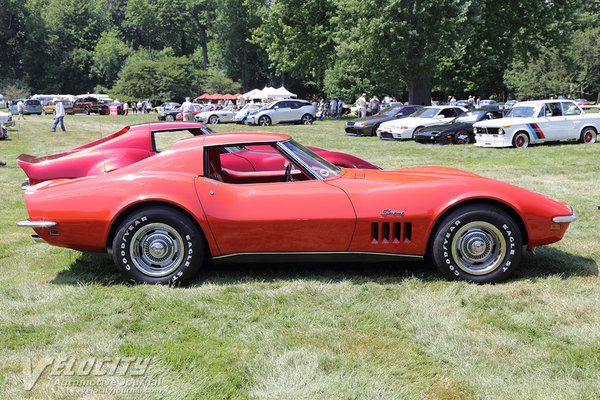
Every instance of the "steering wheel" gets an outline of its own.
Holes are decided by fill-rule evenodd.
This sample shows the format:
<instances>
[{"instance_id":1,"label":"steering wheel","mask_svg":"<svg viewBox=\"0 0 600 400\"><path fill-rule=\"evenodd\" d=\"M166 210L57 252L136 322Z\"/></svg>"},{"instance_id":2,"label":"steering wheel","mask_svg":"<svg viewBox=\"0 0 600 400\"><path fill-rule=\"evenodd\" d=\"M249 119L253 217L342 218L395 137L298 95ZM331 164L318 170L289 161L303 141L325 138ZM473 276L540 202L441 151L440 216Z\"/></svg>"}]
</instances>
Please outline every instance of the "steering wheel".
<instances>
[{"instance_id":1,"label":"steering wheel","mask_svg":"<svg viewBox=\"0 0 600 400\"><path fill-rule=\"evenodd\" d=\"M285 170L285 181L288 182L293 182L294 180L291 173L293 165L291 164L293 163L288 163Z\"/></svg>"}]
</instances>

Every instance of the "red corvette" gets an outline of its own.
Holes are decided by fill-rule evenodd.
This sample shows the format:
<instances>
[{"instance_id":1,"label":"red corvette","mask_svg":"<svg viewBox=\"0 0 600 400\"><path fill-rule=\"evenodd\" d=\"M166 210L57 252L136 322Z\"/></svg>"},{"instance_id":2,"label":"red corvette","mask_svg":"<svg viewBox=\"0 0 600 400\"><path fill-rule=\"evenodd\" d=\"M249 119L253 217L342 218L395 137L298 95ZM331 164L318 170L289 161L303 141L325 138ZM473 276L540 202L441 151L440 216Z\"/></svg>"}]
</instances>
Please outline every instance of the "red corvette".
<instances>
[{"instance_id":1,"label":"red corvette","mask_svg":"<svg viewBox=\"0 0 600 400\"><path fill-rule=\"evenodd\" d=\"M65 178L75 178L100 174L110 172L157 154L171 145L177 140L186 137L215 133L211 129L198 122L154 122L128 126L113 134L80 147L47 156L37 157L23 153L17 158L17 162L28 176L31 185L50 179ZM350 168L379 169L379 167L357 157L345 153L333 152L315 148L311 149L337 166ZM267 162L259 158L266 157L263 153L246 152L231 148L227 150L231 155L224 161L233 163L236 169L243 171L253 171L253 164ZM245 165L241 164L241 159L246 159Z\"/></svg>"},{"instance_id":2,"label":"red corvette","mask_svg":"<svg viewBox=\"0 0 600 400\"><path fill-rule=\"evenodd\" d=\"M345 256L353 261L379 259L419 259L428 254L441 273L448 278L484 283L504 280L518 267L524 246L530 249L560 240L575 217L573 209L566 203L528 190L459 170L441 167L408 168L390 171L339 168L285 135L264 133L206 135L181 140L164 152L121 168L111 173L75 179L50 180L30 187L25 193L29 218L17 224L35 229L34 238L59 246L85 251L112 253L116 265L127 278L140 282L165 284L186 282L193 278L206 260L329 259L335 256ZM247 168L246 158L259 161ZM244 151L237 164L231 161Z\"/></svg>"}]
</instances>

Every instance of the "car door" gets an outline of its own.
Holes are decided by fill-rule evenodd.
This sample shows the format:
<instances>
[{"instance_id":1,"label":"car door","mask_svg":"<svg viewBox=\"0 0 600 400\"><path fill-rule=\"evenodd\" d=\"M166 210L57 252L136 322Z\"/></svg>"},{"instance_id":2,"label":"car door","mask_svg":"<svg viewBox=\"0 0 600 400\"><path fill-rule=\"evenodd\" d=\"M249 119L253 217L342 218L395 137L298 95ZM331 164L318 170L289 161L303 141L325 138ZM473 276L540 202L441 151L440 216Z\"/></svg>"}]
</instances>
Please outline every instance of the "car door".
<instances>
[{"instance_id":1,"label":"car door","mask_svg":"<svg viewBox=\"0 0 600 400\"><path fill-rule=\"evenodd\" d=\"M578 139L580 136L580 128L582 123L582 119L581 117L583 113L581 109L573 102L561 102L561 105L566 124L563 139Z\"/></svg>"},{"instance_id":2,"label":"car door","mask_svg":"<svg viewBox=\"0 0 600 400\"><path fill-rule=\"evenodd\" d=\"M273 106L274 111L271 114L273 122L288 122L293 120L291 114L291 101L281 101L277 103Z\"/></svg>"},{"instance_id":3,"label":"car door","mask_svg":"<svg viewBox=\"0 0 600 400\"><path fill-rule=\"evenodd\" d=\"M226 183L220 175L209 172L212 168L223 171L220 166L204 167L205 173L196 178L196 190L212 233L222 255L238 253L303 252L336 252L347 251L355 228L356 216L350 200L343 190L319 179L301 180L291 182L275 181L256 183ZM215 158L205 153L206 160Z\"/></svg>"},{"instance_id":4,"label":"car door","mask_svg":"<svg viewBox=\"0 0 600 400\"><path fill-rule=\"evenodd\" d=\"M531 126L533 132L532 135L532 141L538 141L542 142L545 141L560 140L568 136L565 133L568 129L569 124L562 112L562 108L560 102L550 102L545 104L539 115L537 126Z\"/></svg>"}]
</instances>

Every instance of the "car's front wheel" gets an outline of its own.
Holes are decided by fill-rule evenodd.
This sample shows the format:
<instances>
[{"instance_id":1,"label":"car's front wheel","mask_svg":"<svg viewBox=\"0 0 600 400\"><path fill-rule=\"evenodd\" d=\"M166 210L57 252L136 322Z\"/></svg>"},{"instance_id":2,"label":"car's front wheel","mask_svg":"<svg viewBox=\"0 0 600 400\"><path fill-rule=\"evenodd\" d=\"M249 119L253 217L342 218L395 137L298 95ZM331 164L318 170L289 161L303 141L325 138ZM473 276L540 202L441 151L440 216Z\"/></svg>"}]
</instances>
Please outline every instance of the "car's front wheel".
<instances>
[{"instance_id":1,"label":"car's front wheel","mask_svg":"<svg viewBox=\"0 0 600 400\"><path fill-rule=\"evenodd\" d=\"M271 121L270 117L263 115L258 120L258 125L264 126L268 126L271 125Z\"/></svg>"},{"instance_id":2,"label":"car's front wheel","mask_svg":"<svg viewBox=\"0 0 600 400\"><path fill-rule=\"evenodd\" d=\"M113 240L113 258L120 271L127 279L142 283L157 284L178 284L188 282L196 275L204 257L204 241L198 229L190 218L180 212L164 207L153 207L136 212L125 219L119 227Z\"/></svg>"},{"instance_id":3,"label":"car's front wheel","mask_svg":"<svg viewBox=\"0 0 600 400\"><path fill-rule=\"evenodd\" d=\"M470 143L470 137L469 132L465 130L461 130L455 134L453 140L454 144L466 144Z\"/></svg>"},{"instance_id":4,"label":"car's front wheel","mask_svg":"<svg viewBox=\"0 0 600 400\"><path fill-rule=\"evenodd\" d=\"M308 114L306 114L302 116L301 121L303 124L308 125L313 123L313 119L312 115Z\"/></svg>"},{"instance_id":5,"label":"car's front wheel","mask_svg":"<svg viewBox=\"0 0 600 400\"><path fill-rule=\"evenodd\" d=\"M218 116L217 115L213 115L209 117L208 122L211 124L218 124L220 121Z\"/></svg>"},{"instance_id":6,"label":"car's front wheel","mask_svg":"<svg viewBox=\"0 0 600 400\"><path fill-rule=\"evenodd\" d=\"M580 142L587 144L592 144L596 142L597 137L597 133L595 129L591 127L586 127L588 128L583 129L580 136Z\"/></svg>"},{"instance_id":7,"label":"car's front wheel","mask_svg":"<svg viewBox=\"0 0 600 400\"><path fill-rule=\"evenodd\" d=\"M524 132L518 132L513 138L513 146L517 148L524 148L528 147L530 140L528 134Z\"/></svg>"},{"instance_id":8,"label":"car's front wheel","mask_svg":"<svg viewBox=\"0 0 600 400\"><path fill-rule=\"evenodd\" d=\"M479 205L470 205L459 209L453 212L445 218L434 233L432 238L430 252L434 265L447 279L458 279L478 283L492 283L504 280L517 268L521 258L522 248L522 237L518 226L512 217L502 210L493 206Z\"/></svg>"},{"instance_id":9,"label":"car's front wheel","mask_svg":"<svg viewBox=\"0 0 600 400\"><path fill-rule=\"evenodd\" d=\"M174 121L175 119L175 117L173 115L169 114L167 116L166 114L165 120L168 121Z\"/></svg>"}]
</instances>

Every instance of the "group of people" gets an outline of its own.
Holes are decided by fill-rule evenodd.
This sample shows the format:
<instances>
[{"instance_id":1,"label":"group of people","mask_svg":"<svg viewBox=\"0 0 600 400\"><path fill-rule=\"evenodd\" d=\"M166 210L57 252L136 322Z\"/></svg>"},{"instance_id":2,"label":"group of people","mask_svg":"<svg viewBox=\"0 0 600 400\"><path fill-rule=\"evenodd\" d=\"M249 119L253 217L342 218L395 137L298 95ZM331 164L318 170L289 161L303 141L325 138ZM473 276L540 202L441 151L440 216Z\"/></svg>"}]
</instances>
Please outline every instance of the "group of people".
<instances>
[{"instance_id":1,"label":"group of people","mask_svg":"<svg viewBox=\"0 0 600 400\"><path fill-rule=\"evenodd\" d=\"M315 114L316 118L321 119L328 117L335 119L340 117L343 112L343 101L337 97L322 99L315 97L312 103L315 110Z\"/></svg>"},{"instance_id":2,"label":"group of people","mask_svg":"<svg viewBox=\"0 0 600 400\"><path fill-rule=\"evenodd\" d=\"M476 96L471 96L471 94L468 98L467 103L467 108L470 110L481 107L480 106L480 98ZM452 95L448 97L448 105L455 106L457 105L457 101L454 95Z\"/></svg>"},{"instance_id":3,"label":"group of people","mask_svg":"<svg viewBox=\"0 0 600 400\"><path fill-rule=\"evenodd\" d=\"M359 118L363 118L367 116L367 110L369 109L372 115L376 114L381 110L382 106L382 102L375 96L368 100L366 93L362 93L362 95L355 101L358 107L357 116Z\"/></svg>"}]
</instances>

